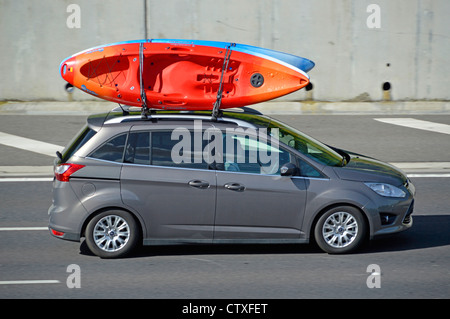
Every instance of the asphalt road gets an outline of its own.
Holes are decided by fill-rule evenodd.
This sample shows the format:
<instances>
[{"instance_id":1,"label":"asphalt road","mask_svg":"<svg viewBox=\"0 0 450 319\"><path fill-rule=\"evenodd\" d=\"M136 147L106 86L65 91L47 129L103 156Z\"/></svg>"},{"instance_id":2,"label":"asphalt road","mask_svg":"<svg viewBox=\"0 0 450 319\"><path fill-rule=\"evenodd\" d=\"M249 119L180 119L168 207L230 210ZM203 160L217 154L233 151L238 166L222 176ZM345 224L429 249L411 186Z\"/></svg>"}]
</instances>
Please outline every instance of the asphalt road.
<instances>
[{"instance_id":1,"label":"asphalt road","mask_svg":"<svg viewBox=\"0 0 450 319\"><path fill-rule=\"evenodd\" d=\"M349 255L327 255L313 245L178 246L162 247L144 247L128 258L116 260L104 260L92 255L83 243L67 242L51 237L47 230L47 210L51 202L51 182L45 179L41 181L4 180L12 174L0 175L0 298L181 298L173 312L181 314L184 306L198 298L211 298L252 299L271 305L271 299L330 298L450 298L450 179L445 167L439 167L433 177L427 177L417 168L412 178L417 190L413 228L395 236L374 241L358 253ZM371 156L387 162L450 162L450 135L383 123L373 118L401 116L317 116L285 116L277 117L328 144ZM58 145L65 145L85 121L85 116L0 116L0 131L6 133ZM51 157L10 146L0 145L0 167L22 166L31 167L52 165ZM413 115L415 119L450 125L450 115ZM369 288L372 282L377 287Z\"/></svg>"}]
</instances>

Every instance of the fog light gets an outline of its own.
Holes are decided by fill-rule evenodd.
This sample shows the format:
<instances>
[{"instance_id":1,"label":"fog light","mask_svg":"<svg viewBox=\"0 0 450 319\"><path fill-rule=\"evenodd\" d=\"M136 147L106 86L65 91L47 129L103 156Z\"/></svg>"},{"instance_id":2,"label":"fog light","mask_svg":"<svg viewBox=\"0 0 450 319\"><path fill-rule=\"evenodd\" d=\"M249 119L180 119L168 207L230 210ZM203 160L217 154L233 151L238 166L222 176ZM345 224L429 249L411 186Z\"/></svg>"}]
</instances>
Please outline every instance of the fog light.
<instances>
[{"instance_id":1,"label":"fog light","mask_svg":"<svg viewBox=\"0 0 450 319\"><path fill-rule=\"evenodd\" d=\"M396 218L396 215L387 213L380 213L381 224L384 225L388 225L393 224Z\"/></svg>"}]
</instances>

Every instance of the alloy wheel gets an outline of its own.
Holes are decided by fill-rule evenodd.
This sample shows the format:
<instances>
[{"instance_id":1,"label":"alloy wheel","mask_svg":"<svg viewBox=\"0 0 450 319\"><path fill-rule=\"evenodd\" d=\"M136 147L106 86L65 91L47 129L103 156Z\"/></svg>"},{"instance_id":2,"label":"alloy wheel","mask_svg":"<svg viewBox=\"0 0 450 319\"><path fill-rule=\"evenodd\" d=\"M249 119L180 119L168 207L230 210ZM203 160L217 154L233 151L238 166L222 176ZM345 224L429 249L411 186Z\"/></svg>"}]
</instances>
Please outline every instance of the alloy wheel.
<instances>
[{"instance_id":1,"label":"alloy wheel","mask_svg":"<svg viewBox=\"0 0 450 319\"><path fill-rule=\"evenodd\" d=\"M323 225L322 230L322 235L327 244L335 248L343 248L351 244L355 239L358 233L358 224L355 218L351 213L339 211L332 214L326 219Z\"/></svg>"},{"instance_id":2,"label":"alloy wheel","mask_svg":"<svg viewBox=\"0 0 450 319\"><path fill-rule=\"evenodd\" d=\"M94 241L97 246L102 250L108 252L114 252L119 250L124 247L127 243L130 237L130 229L128 224L125 219L119 216L113 215L107 215L99 220L94 226L93 235Z\"/></svg>"}]
</instances>

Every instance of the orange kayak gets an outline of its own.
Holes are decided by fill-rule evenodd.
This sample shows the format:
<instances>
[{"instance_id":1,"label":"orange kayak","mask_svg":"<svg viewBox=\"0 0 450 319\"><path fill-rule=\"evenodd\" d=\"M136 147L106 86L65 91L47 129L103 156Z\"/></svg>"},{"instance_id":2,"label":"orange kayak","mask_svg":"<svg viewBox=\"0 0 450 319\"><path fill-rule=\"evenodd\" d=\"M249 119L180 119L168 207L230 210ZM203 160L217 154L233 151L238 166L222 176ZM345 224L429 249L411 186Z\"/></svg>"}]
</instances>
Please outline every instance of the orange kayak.
<instances>
[{"instance_id":1,"label":"orange kayak","mask_svg":"<svg viewBox=\"0 0 450 319\"><path fill-rule=\"evenodd\" d=\"M314 63L306 59L270 50L243 45L209 41L183 40L141 40L122 42L101 46L86 50L65 59L60 66L61 75L66 81L85 92L102 99L131 106L143 106L144 99L148 108L175 110L211 110L218 97L218 91L222 92L220 109L240 107L273 99L296 91L306 86L309 82L307 71L313 67ZM302 70L300 65L306 66Z\"/></svg>"}]
</instances>

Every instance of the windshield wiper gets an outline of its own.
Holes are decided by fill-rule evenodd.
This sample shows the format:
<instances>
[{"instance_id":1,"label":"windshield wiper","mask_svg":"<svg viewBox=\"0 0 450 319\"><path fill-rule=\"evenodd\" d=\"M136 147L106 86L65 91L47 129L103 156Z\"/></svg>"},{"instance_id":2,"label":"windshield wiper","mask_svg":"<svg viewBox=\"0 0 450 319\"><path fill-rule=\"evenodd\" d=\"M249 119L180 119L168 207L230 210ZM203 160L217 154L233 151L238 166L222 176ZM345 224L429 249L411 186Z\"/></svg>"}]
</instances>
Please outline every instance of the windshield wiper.
<instances>
[{"instance_id":1,"label":"windshield wiper","mask_svg":"<svg viewBox=\"0 0 450 319\"><path fill-rule=\"evenodd\" d=\"M351 158L351 156L346 152L341 149L337 148L327 145L329 147L342 156L341 167L345 166L350 162Z\"/></svg>"}]
</instances>

